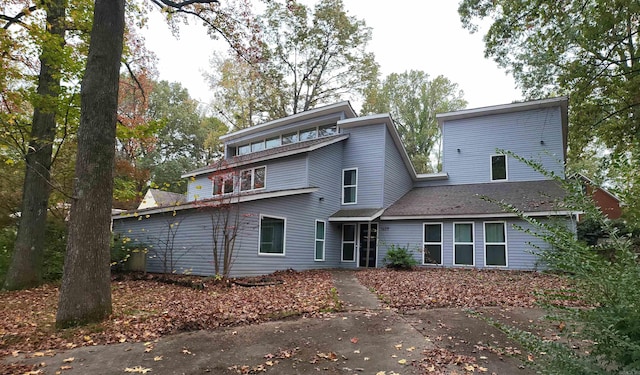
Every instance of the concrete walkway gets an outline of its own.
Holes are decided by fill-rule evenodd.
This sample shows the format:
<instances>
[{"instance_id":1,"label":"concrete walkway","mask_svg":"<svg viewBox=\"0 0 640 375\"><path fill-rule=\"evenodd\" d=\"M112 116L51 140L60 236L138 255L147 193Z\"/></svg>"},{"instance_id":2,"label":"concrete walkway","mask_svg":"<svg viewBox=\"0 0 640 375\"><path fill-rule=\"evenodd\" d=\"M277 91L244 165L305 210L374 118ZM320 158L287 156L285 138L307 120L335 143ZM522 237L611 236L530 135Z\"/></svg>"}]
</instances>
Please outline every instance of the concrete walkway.
<instances>
[{"instance_id":1,"label":"concrete walkway","mask_svg":"<svg viewBox=\"0 0 640 375\"><path fill-rule=\"evenodd\" d=\"M342 303L342 310L347 311L377 310L382 308L380 302L376 296L365 287L360 284L357 279L354 271L346 270L331 270L334 284L338 292L338 295Z\"/></svg>"}]
</instances>

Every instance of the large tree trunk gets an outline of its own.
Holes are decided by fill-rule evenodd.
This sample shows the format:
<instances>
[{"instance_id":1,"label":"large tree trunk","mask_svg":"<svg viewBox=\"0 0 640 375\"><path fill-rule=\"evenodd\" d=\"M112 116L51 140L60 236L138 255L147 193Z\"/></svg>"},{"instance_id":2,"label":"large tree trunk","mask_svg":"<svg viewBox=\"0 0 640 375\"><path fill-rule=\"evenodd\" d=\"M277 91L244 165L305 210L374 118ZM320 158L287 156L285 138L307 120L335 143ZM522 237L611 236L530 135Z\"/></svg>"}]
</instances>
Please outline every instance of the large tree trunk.
<instances>
[{"instance_id":1,"label":"large tree trunk","mask_svg":"<svg viewBox=\"0 0 640 375\"><path fill-rule=\"evenodd\" d=\"M81 88L81 116L78 137L74 199L71 209L67 251L55 325L62 327L83 324L104 319L111 313L110 263L110 228L115 150L115 135L120 61L122 53L124 28L124 0L95 0L94 20L86 69Z\"/></svg>"},{"instance_id":2,"label":"large tree trunk","mask_svg":"<svg viewBox=\"0 0 640 375\"><path fill-rule=\"evenodd\" d=\"M26 168L20 221L12 259L5 281L4 288L10 290L21 289L35 286L41 283L46 221L49 198L50 194L50 170L52 159L52 147L56 130L57 101L60 91L61 62L58 57L65 42L65 16L66 0L54 0L48 3L46 22L49 28L48 33L54 38L43 42L40 58L40 69L37 93L37 100L34 104L34 111L29 146L26 156Z\"/></svg>"}]
</instances>

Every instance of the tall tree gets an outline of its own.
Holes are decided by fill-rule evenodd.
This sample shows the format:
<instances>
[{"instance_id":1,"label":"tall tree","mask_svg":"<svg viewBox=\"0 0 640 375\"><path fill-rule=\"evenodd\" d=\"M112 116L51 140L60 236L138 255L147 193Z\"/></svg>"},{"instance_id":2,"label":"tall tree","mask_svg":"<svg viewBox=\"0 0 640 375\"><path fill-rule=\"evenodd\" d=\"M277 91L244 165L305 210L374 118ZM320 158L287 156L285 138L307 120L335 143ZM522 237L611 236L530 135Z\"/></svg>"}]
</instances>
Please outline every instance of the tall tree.
<instances>
[{"instance_id":1,"label":"tall tree","mask_svg":"<svg viewBox=\"0 0 640 375\"><path fill-rule=\"evenodd\" d=\"M76 165L76 176L63 278L60 290L56 323L59 328L101 320L111 313L111 299L109 257L111 208L113 189L113 169L114 165L119 71L123 45L124 23L124 0L96 0L95 5L88 58L81 91L81 116L78 134L78 147ZM180 2L165 0L153 0L155 4L171 12L194 15L202 20L216 33L231 22L230 13L207 0L187 0ZM224 35L228 38L243 35L238 24L235 29Z\"/></svg>"},{"instance_id":2,"label":"tall tree","mask_svg":"<svg viewBox=\"0 0 640 375\"><path fill-rule=\"evenodd\" d=\"M393 73L386 77L379 85L375 85L369 90L362 110L364 114L383 113L390 113L413 165L417 173L437 172L441 163L440 142L441 136L435 114L464 109L468 103L463 99L463 93L458 86L445 77L439 76L431 80L427 74L421 71L412 70L404 73Z\"/></svg>"},{"instance_id":3,"label":"tall tree","mask_svg":"<svg viewBox=\"0 0 640 375\"><path fill-rule=\"evenodd\" d=\"M378 67L373 54L367 51L367 45L371 38L371 30L363 21L347 14L342 0L322 0L312 9L296 1L287 1L285 5L278 2L269 2L265 13L260 17L263 40L262 47L262 59L248 65L225 59L215 68L222 73L213 81L215 89L221 90L220 108L232 126L239 128L253 125L262 121L279 118L342 99L360 98L367 85L378 77ZM242 98L238 103L235 98Z\"/></svg>"},{"instance_id":4,"label":"tall tree","mask_svg":"<svg viewBox=\"0 0 640 375\"><path fill-rule=\"evenodd\" d=\"M625 208L640 220L640 202L636 199L640 194L640 178L637 173L627 173L626 165L636 172L640 167L640 2L633 0L610 1L604 0L582 1L525 0L462 0L459 11L463 25L472 31L477 31L477 21L487 18L493 21L484 38L486 55L510 70L526 96L532 98L561 94L570 96L569 165L574 165L590 151L603 145L607 150L605 160L611 179L625 181L619 186L624 199L633 204Z\"/></svg>"},{"instance_id":5,"label":"tall tree","mask_svg":"<svg viewBox=\"0 0 640 375\"><path fill-rule=\"evenodd\" d=\"M63 94L61 84L63 77L71 80L78 71L78 66L70 63L70 49L66 47L66 32L70 25L66 18L67 12L67 0L52 0L25 7L13 17L2 17L6 22L3 28L6 40L18 42L2 46L9 61L5 66L4 79L17 80L12 83L14 87L3 85L3 103L9 115L5 127L10 129L8 133L18 132L22 134L28 133L26 150L24 148L25 169L20 220L12 259L4 284L5 289L19 289L38 285L42 279L41 269L45 237L45 227L52 184L51 180L52 154L59 121L65 122L64 115L70 113L62 106L70 104ZM16 120L15 103L28 104L34 111L29 125L23 127ZM29 82L30 59L28 50L34 46L39 50L37 84L33 87ZM73 9L77 23L74 27L82 25L82 13L77 6ZM31 16L32 12L45 14L45 23L39 24L37 16ZM15 145L21 149L22 140L14 138ZM16 9L17 4L12 4L1 10ZM22 30L11 30L11 26L19 26ZM20 61L24 66L15 66L15 61ZM20 80L27 90L20 90ZM14 65L12 71L6 65Z\"/></svg>"}]
</instances>

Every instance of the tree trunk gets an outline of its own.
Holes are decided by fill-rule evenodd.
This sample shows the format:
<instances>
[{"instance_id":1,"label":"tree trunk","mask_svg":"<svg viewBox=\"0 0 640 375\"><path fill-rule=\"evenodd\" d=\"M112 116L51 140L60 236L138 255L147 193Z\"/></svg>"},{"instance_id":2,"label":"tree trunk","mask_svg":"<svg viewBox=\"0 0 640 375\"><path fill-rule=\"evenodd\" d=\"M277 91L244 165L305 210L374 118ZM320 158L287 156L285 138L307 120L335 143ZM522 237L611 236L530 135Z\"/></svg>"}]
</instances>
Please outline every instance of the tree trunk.
<instances>
[{"instance_id":1,"label":"tree trunk","mask_svg":"<svg viewBox=\"0 0 640 375\"><path fill-rule=\"evenodd\" d=\"M63 278L60 292L56 324L59 328L103 320L111 313L110 264L110 231L115 151L115 135L120 62L123 48L124 18L124 0L95 0L93 26L86 69L81 88L81 113L75 174L74 200L71 208L69 230Z\"/></svg>"},{"instance_id":2,"label":"tree trunk","mask_svg":"<svg viewBox=\"0 0 640 375\"><path fill-rule=\"evenodd\" d=\"M60 48L65 45L65 16L66 0L54 0L49 3L46 19L48 30L54 41L44 40L40 57L40 68L37 92L37 100L34 104L34 111L28 151L25 157L26 165L21 214L12 260L5 281L4 288L10 290L22 289L36 286L41 282L47 212L50 193L50 170L52 159L52 146L56 131L56 115L58 108L57 101L60 93L61 59L55 58L61 53Z\"/></svg>"}]
</instances>

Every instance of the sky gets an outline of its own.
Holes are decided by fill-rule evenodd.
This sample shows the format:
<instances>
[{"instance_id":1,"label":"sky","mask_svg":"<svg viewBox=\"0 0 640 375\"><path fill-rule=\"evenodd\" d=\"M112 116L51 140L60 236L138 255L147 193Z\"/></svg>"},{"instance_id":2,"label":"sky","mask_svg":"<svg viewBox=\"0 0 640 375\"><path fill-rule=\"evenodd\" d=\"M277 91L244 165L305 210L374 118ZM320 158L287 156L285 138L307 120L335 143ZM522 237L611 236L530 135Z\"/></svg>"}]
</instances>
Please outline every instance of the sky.
<instances>
[{"instance_id":1,"label":"sky","mask_svg":"<svg viewBox=\"0 0 640 375\"><path fill-rule=\"evenodd\" d=\"M422 70L432 78L441 75L458 84L468 102L467 109L508 103L523 99L512 78L492 60L484 58L482 33L471 34L461 26L457 10L458 0L428 0L424 1L406 0L385 1L343 0L348 14L364 20L372 30L372 40L369 45L369 51L374 52L381 69L382 77L392 73L401 73L408 70ZM159 79L174 82L181 82L188 90L191 96L206 106L212 99L211 90L202 73L210 70L210 59L216 51L224 53L229 49L224 42L212 40L207 34L206 29L195 21L191 24L181 26L179 39L175 38L164 23L158 11L154 10L150 16L149 28L143 31L148 49L154 52L158 58ZM305 4L312 4L314 0L306 0Z\"/></svg>"}]
</instances>

